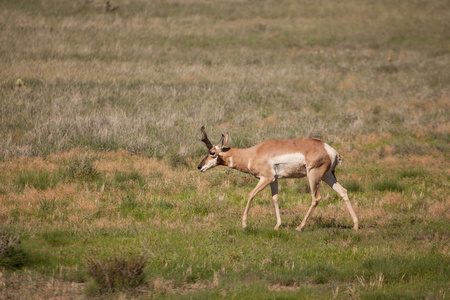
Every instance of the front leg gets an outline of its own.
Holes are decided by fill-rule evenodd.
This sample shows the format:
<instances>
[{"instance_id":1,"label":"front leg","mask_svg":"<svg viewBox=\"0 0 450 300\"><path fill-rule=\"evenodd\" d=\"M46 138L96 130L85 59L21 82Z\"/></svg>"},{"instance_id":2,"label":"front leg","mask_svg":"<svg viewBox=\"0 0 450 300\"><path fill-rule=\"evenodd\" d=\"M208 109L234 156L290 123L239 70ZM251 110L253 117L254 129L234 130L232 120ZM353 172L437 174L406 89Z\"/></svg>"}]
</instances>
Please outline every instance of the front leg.
<instances>
[{"instance_id":1,"label":"front leg","mask_svg":"<svg viewBox=\"0 0 450 300\"><path fill-rule=\"evenodd\" d=\"M278 229L281 224L281 220L279 208L278 199L278 184L277 180L274 181L270 183L270 184L272 195L273 203L274 203L277 221L277 222L274 228L275 230L279 230Z\"/></svg>"},{"instance_id":2,"label":"front leg","mask_svg":"<svg viewBox=\"0 0 450 300\"><path fill-rule=\"evenodd\" d=\"M261 191L268 185L269 185L272 180L268 178L262 177L261 176L260 180L257 185L249 195L248 201L242 218L242 225L243 229L247 228L247 220L248 214L250 207L251 202L256 195Z\"/></svg>"}]
</instances>

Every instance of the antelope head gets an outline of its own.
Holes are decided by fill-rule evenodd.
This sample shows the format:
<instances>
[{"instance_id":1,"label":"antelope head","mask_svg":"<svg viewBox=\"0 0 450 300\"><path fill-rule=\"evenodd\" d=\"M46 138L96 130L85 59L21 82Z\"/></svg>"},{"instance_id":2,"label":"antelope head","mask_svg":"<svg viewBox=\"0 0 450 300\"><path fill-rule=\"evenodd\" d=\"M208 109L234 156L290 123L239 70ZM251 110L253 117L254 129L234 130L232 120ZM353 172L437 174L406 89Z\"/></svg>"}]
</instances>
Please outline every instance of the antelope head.
<instances>
[{"instance_id":1,"label":"antelope head","mask_svg":"<svg viewBox=\"0 0 450 300\"><path fill-rule=\"evenodd\" d=\"M230 149L227 145L229 134L228 136L228 132L225 136L223 134L218 144L214 146L212 144L209 140L205 131L204 126L201 126L201 132L202 136L200 140L205 144L207 148L209 153L205 157L198 166L198 168L202 173L209 169L224 164L224 160L222 158L222 154Z\"/></svg>"}]
</instances>

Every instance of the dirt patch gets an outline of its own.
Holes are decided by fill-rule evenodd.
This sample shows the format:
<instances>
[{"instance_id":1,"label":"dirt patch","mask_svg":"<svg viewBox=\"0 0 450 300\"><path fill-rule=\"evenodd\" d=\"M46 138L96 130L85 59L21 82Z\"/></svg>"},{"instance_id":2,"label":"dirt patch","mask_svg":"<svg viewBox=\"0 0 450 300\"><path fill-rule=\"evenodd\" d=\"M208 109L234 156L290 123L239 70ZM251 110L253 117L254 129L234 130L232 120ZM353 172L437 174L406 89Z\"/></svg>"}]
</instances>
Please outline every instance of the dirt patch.
<instances>
[{"instance_id":1,"label":"dirt patch","mask_svg":"<svg viewBox=\"0 0 450 300\"><path fill-rule=\"evenodd\" d=\"M23 273L15 273L8 275L6 275L0 272L0 287L2 287L2 299L55 299L60 300L81 299L85 299L84 288L84 284L51 277L46 278L42 275L26 269Z\"/></svg>"},{"instance_id":2,"label":"dirt patch","mask_svg":"<svg viewBox=\"0 0 450 300\"><path fill-rule=\"evenodd\" d=\"M295 285L291 286L287 286L279 284L275 284L273 285L269 285L268 288L269 291L280 292L285 291L294 292L298 290L299 288L300 287Z\"/></svg>"},{"instance_id":3,"label":"dirt patch","mask_svg":"<svg viewBox=\"0 0 450 300\"><path fill-rule=\"evenodd\" d=\"M447 200L446 202L437 202L430 205L428 209L428 214L433 217L450 219L450 204Z\"/></svg>"}]
</instances>

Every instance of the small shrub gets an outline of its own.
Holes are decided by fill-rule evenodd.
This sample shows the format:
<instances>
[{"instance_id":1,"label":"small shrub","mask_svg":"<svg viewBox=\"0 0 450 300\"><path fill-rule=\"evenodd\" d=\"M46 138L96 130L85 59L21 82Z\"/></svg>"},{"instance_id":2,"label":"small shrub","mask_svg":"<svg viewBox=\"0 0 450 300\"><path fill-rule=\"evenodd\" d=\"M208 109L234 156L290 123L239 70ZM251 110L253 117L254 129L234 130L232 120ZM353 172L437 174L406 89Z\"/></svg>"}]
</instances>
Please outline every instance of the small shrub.
<instances>
[{"instance_id":1,"label":"small shrub","mask_svg":"<svg viewBox=\"0 0 450 300\"><path fill-rule=\"evenodd\" d=\"M88 272L94 281L94 286L91 286L91 292L104 293L111 293L136 289L137 287L142 286L145 282L145 275L144 271L147 261L145 257L141 254L140 256L134 256L130 258L118 257L111 258L105 261L101 261L94 257L87 261Z\"/></svg>"},{"instance_id":2,"label":"small shrub","mask_svg":"<svg viewBox=\"0 0 450 300\"><path fill-rule=\"evenodd\" d=\"M69 178L73 179L88 180L92 180L98 177L99 173L95 168L92 163L91 159L85 156L81 158L72 159L69 163L69 167L67 171L67 174Z\"/></svg>"},{"instance_id":3,"label":"small shrub","mask_svg":"<svg viewBox=\"0 0 450 300\"><path fill-rule=\"evenodd\" d=\"M10 233L3 231L0 234L0 267L13 270L22 268L30 262L30 260L26 253L21 249L19 236L10 234Z\"/></svg>"}]
</instances>

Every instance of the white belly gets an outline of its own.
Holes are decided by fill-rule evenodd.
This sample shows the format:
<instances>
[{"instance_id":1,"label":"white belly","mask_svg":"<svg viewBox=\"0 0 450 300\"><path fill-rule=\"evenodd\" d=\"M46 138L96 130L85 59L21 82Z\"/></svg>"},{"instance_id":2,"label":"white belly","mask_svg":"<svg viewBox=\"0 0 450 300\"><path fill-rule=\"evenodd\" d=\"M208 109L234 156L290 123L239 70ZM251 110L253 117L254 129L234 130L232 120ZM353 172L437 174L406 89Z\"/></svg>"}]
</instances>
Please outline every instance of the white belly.
<instances>
[{"instance_id":1,"label":"white belly","mask_svg":"<svg viewBox=\"0 0 450 300\"><path fill-rule=\"evenodd\" d=\"M279 178L297 178L306 176L306 167L305 156L300 153L295 153L291 154L287 154L271 158L269 161L274 174L274 177Z\"/></svg>"}]
</instances>

